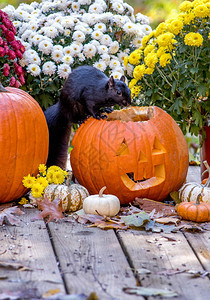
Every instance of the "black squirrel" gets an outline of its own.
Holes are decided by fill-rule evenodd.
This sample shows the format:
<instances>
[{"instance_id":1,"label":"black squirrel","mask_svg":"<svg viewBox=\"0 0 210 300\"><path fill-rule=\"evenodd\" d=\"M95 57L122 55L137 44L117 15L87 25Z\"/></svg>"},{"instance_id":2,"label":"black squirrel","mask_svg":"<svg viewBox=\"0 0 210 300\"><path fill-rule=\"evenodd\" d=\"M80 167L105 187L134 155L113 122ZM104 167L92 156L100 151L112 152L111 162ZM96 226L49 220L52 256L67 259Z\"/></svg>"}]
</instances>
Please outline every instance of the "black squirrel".
<instances>
[{"instance_id":1,"label":"black squirrel","mask_svg":"<svg viewBox=\"0 0 210 300\"><path fill-rule=\"evenodd\" d=\"M114 79L112 75L109 79L102 71L90 66L81 66L72 71L64 84L63 88L61 89L60 98L56 104L46 109L44 112L47 122L49 130L49 151L47 163L47 166L56 165L64 169L65 169L66 165L71 129L73 123L82 123L89 115L99 119L104 117L102 113L112 111L110 107L114 105L127 106L131 104L131 94L130 90L125 83L125 78L122 74L121 80Z\"/></svg>"}]
</instances>

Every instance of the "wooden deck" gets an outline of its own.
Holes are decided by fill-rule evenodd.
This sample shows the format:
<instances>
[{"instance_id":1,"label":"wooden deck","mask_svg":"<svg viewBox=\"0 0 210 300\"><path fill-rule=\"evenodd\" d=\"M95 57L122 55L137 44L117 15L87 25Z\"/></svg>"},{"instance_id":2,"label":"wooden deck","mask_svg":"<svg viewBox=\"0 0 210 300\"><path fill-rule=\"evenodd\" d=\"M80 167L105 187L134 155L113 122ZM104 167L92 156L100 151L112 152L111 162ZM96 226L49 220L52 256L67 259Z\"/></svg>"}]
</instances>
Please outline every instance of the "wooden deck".
<instances>
[{"instance_id":1,"label":"wooden deck","mask_svg":"<svg viewBox=\"0 0 210 300\"><path fill-rule=\"evenodd\" d=\"M31 218L37 214L37 209L31 209L27 208L21 218L20 226L5 225L0 227L0 299L51 299L71 299L76 300L87 299L91 292L95 292L99 299L105 300L118 299L128 300L137 299L166 299L166 297L146 297L125 293L125 288L134 288L138 286L163 289L174 291L179 295L175 299L204 300L210 299L210 284L208 276L192 276L191 271L199 271L205 275L204 271L210 271L210 231L195 233L154 233L136 230L118 231L86 227L76 222L50 222L47 226L43 220L31 222ZM199 167L189 167L188 181L200 181ZM93 295L88 299L98 299ZM2 263L7 264L5 268Z\"/></svg>"}]
</instances>

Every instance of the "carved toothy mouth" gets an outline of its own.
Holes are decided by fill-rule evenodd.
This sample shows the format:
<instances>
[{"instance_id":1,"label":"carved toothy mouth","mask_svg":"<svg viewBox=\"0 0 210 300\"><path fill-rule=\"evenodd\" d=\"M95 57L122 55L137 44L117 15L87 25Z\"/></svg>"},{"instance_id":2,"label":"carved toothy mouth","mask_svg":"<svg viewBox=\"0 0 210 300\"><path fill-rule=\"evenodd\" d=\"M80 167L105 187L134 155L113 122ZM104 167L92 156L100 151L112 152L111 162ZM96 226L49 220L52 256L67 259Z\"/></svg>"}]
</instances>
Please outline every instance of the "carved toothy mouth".
<instances>
[{"instance_id":1,"label":"carved toothy mouth","mask_svg":"<svg viewBox=\"0 0 210 300\"><path fill-rule=\"evenodd\" d=\"M165 168L164 164L162 164L154 166L154 174L156 175L148 179L144 177L142 179L138 180L134 180L135 175L131 172L132 173L127 173L123 175L121 175L121 179L124 184L129 190L133 191L137 191L141 189L148 189L148 188L156 186L164 182L165 178Z\"/></svg>"}]
</instances>

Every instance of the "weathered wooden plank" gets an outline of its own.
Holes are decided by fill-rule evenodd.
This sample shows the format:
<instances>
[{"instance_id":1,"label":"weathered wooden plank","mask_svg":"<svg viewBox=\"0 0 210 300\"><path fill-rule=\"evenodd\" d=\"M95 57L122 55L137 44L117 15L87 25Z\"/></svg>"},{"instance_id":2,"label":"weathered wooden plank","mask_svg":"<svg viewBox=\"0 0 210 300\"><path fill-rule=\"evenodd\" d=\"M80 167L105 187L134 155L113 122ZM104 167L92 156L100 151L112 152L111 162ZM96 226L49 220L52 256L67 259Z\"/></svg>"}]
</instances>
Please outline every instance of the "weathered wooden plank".
<instances>
[{"instance_id":1,"label":"weathered wooden plank","mask_svg":"<svg viewBox=\"0 0 210 300\"><path fill-rule=\"evenodd\" d=\"M184 233L184 234L188 241L190 245L196 254L202 265L205 269L205 270L210 271L210 232L208 231L209 232L199 233Z\"/></svg>"},{"instance_id":2,"label":"weathered wooden plank","mask_svg":"<svg viewBox=\"0 0 210 300\"><path fill-rule=\"evenodd\" d=\"M145 232L131 231L118 233L133 265L137 271L143 268L150 270L150 274L138 275L141 285L145 287L164 288L175 291L179 294L178 299L185 299L189 300L194 299L198 300L201 299L208 299L210 290L209 280L207 277L203 278L192 278L190 274L184 271L187 270L204 270L194 254L194 253L182 233L172 234L163 234L163 235L154 233L150 234ZM182 273L172 274L176 271L183 271ZM164 238L161 236L166 236L169 238Z\"/></svg>"},{"instance_id":3,"label":"weathered wooden plank","mask_svg":"<svg viewBox=\"0 0 210 300\"><path fill-rule=\"evenodd\" d=\"M194 182L201 183L201 175L200 166L189 166L187 177L186 181L189 182Z\"/></svg>"},{"instance_id":4,"label":"weathered wooden plank","mask_svg":"<svg viewBox=\"0 0 210 300\"><path fill-rule=\"evenodd\" d=\"M95 291L99 298L104 300L119 299L141 299L143 298L131 295L126 295L122 290L123 287L136 286L136 280L131 270L113 230L109 230L107 231L96 228L89 228L75 222L69 223L70 222L61 224L49 223L49 227L53 240L55 251L59 260L67 290L69 294L78 294L83 293L87 295Z\"/></svg>"},{"instance_id":5,"label":"weathered wooden plank","mask_svg":"<svg viewBox=\"0 0 210 300\"><path fill-rule=\"evenodd\" d=\"M43 220L32 222L31 218L38 214L38 209L25 209L25 214L20 216L21 222L19 226L4 225L6 226L0 226L0 261L5 263L18 264L25 266L30 269L21 271L21 268L16 270L11 267L0 267L0 293L6 290L12 292L23 291L23 294L30 295L27 299L37 298L51 289L58 289L60 292L65 294L65 288L57 264L46 226ZM22 295L20 299L25 299Z\"/></svg>"}]
</instances>

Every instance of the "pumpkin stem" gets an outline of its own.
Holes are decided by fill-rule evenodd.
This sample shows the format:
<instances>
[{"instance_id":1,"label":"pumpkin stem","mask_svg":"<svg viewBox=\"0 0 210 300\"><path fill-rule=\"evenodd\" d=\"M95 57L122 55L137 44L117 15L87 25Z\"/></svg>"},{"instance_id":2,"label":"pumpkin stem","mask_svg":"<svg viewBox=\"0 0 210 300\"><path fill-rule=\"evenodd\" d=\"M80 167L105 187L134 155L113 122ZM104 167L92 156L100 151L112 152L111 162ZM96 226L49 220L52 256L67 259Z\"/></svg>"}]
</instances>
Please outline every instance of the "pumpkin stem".
<instances>
[{"instance_id":1,"label":"pumpkin stem","mask_svg":"<svg viewBox=\"0 0 210 300\"><path fill-rule=\"evenodd\" d=\"M103 193L106 188L106 186L104 186L104 188L103 186L99 192L99 197L103 197Z\"/></svg>"},{"instance_id":2,"label":"pumpkin stem","mask_svg":"<svg viewBox=\"0 0 210 300\"><path fill-rule=\"evenodd\" d=\"M208 178L204 186L207 187L209 187L210 185L210 167L207 161L206 159L203 163L205 165L206 169L202 174L202 175L206 173L207 171L209 175L208 174Z\"/></svg>"},{"instance_id":3,"label":"pumpkin stem","mask_svg":"<svg viewBox=\"0 0 210 300\"><path fill-rule=\"evenodd\" d=\"M1 82L0 83L0 92L10 92L4 88Z\"/></svg>"},{"instance_id":4,"label":"pumpkin stem","mask_svg":"<svg viewBox=\"0 0 210 300\"><path fill-rule=\"evenodd\" d=\"M199 193L196 200L196 205L199 205L200 203L200 198L202 197L201 193Z\"/></svg>"}]
</instances>

